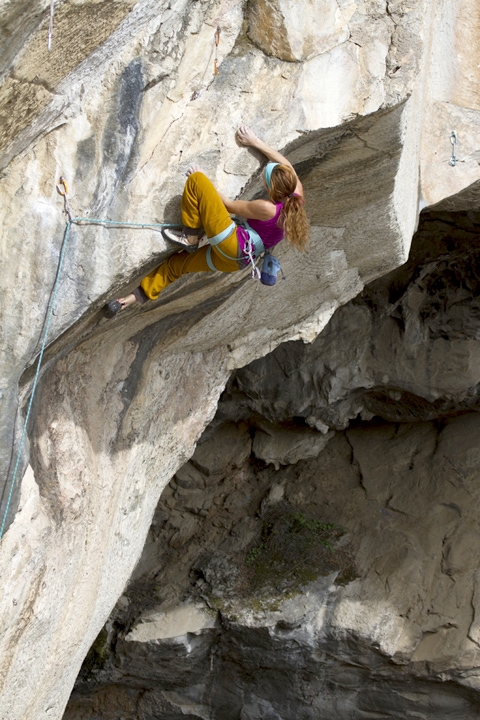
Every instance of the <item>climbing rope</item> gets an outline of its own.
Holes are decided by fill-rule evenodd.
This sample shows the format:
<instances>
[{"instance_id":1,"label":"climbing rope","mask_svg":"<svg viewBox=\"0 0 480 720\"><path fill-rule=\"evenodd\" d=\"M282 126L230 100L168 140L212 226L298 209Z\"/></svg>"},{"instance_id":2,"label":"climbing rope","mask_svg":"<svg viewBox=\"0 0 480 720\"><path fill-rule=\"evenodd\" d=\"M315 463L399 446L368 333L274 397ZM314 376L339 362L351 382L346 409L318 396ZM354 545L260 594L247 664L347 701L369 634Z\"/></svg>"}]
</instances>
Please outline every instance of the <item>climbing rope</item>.
<instances>
[{"instance_id":1,"label":"climbing rope","mask_svg":"<svg viewBox=\"0 0 480 720\"><path fill-rule=\"evenodd\" d=\"M0 530L0 541L3 536L5 525L11 502L17 474L20 462L28 423L38 380L49 329L57 292L61 270L69 233L72 222L70 220L67 224L61 249L55 282L48 310L41 348L38 360L25 420L23 425L22 432L15 465L13 473L6 505Z\"/></svg>"},{"instance_id":2,"label":"climbing rope","mask_svg":"<svg viewBox=\"0 0 480 720\"><path fill-rule=\"evenodd\" d=\"M82 225L86 224L99 225L109 225L128 228L151 228L180 227L174 223L140 223L117 221L105 219L100 219L73 217L68 203L68 187L65 178L61 177L56 186L58 192L64 199L64 210L68 218L63 238L55 280L47 312L44 330L34 378L20 440L6 504L0 529L0 541L3 536L19 468L29 419L37 386L44 353L46 347L48 334L55 304L68 239L72 224Z\"/></svg>"}]
</instances>

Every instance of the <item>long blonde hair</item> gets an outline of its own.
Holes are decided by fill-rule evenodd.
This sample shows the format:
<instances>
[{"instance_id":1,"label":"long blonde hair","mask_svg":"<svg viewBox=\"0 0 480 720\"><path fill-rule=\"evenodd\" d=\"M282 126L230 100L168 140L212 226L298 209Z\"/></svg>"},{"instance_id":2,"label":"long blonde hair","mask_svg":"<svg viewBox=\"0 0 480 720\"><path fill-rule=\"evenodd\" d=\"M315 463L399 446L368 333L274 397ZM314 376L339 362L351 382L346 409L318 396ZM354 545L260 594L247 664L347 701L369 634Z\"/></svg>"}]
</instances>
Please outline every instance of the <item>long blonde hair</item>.
<instances>
[{"instance_id":1,"label":"long blonde hair","mask_svg":"<svg viewBox=\"0 0 480 720\"><path fill-rule=\"evenodd\" d=\"M304 207L304 199L294 193L297 183L297 176L289 165L279 164L273 168L270 179L269 195L273 202L277 203L282 202L283 206L278 222L279 226L283 229L290 244L302 253L309 247L310 225Z\"/></svg>"}]
</instances>

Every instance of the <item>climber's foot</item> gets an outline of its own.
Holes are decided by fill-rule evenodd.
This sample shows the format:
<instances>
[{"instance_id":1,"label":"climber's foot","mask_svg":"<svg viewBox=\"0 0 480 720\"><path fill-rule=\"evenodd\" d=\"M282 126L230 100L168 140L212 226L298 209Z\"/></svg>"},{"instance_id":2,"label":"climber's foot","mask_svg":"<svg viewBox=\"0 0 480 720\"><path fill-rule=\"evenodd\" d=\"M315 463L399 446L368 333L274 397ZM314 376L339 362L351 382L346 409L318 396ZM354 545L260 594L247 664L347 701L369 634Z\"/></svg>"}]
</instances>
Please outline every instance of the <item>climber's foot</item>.
<instances>
[{"instance_id":1,"label":"climber's foot","mask_svg":"<svg viewBox=\"0 0 480 720\"><path fill-rule=\"evenodd\" d=\"M175 230L167 227L163 232L164 237L175 244L181 247L188 252L193 252L197 250L199 241L198 235L187 234L186 230Z\"/></svg>"},{"instance_id":2,"label":"climber's foot","mask_svg":"<svg viewBox=\"0 0 480 720\"><path fill-rule=\"evenodd\" d=\"M121 309L123 309L137 302L137 298L135 294L131 293L124 298L119 298L118 300L120 303L122 307Z\"/></svg>"},{"instance_id":3,"label":"climber's foot","mask_svg":"<svg viewBox=\"0 0 480 720\"><path fill-rule=\"evenodd\" d=\"M112 318L118 314L121 311L130 305L134 304L138 300L134 294L130 294L124 298L119 298L115 300L111 301L104 306L104 312L107 317Z\"/></svg>"},{"instance_id":4,"label":"climber's foot","mask_svg":"<svg viewBox=\"0 0 480 720\"><path fill-rule=\"evenodd\" d=\"M186 174L187 177L196 172L201 172L205 174L203 169L200 165L196 164L193 164L187 169Z\"/></svg>"}]
</instances>

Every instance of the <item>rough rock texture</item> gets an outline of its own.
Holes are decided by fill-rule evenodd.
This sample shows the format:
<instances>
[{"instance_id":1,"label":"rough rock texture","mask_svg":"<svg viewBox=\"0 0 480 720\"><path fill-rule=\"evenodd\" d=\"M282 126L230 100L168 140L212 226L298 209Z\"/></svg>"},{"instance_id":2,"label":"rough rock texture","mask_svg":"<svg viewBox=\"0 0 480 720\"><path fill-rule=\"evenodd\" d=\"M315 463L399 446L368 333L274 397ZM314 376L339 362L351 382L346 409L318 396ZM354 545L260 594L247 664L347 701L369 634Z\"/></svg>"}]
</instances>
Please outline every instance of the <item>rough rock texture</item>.
<instances>
[{"instance_id":1,"label":"rough rock texture","mask_svg":"<svg viewBox=\"0 0 480 720\"><path fill-rule=\"evenodd\" d=\"M140 596L167 605L146 610L131 632L116 642L116 659L101 666L107 636L99 646L93 675L84 674L64 718L71 720L156 717L225 718L346 718L477 718L480 708L478 677L479 650L476 572L480 539L478 528L478 414L448 420L441 430L432 423L361 428L336 435L319 457L276 471L248 466L203 492L203 506L176 481L158 509L153 525L148 558L157 574L153 589ZM308 568L321 574L298 591L298 554L280 563L273 550L259 567L261 584L242 594L251 565L243 566L247 553L258 546L262 522L272 522L272 506L322 523L334 523L346 531L339 546ZM205 598L206 606L220 611L215 628L186 619L181 627L169 618L176 612L168 607L168 594L183 581L195 607L195 591ZM196 521L179 550L174 541L176 525L189 515ZM129 606L137 600L134 592L116 615L117 626L128 628ZM293 548L298 552L298 534L292 532L280 549ZM339 564L347 567L344 578L339 573Z\"/></svg>"},{"instance_id":2,"label":"rough rock texture","mask_svg":"<svg viewBox=\"0 0 480 720\"><path fill-rule=\"evenodd\" d=\"M87 659L65 715L65 720L103 720L183 717L216 720L261 720L393 718L477 718L480 711L478 604L480 414L473 411L480 372L473 362L479 337L478 298L479 215L426 214L406 265L366 288L361 297L338 310L325 330L311 346L291 342L236 373L222 397L217 415L188 463L181 468L162 495L141 560L127 590ZM325 396L342 386L342 403L332 403L336 426L347 425L352 409L365 415L372 396L369 379L376 376L375 419L351 421L349 427L324 434L304 427L307 412L324 420ZM267 427L271 439L269 459L256 451ZM436 359L434 347L439 336L447 346L443 358ZM411 348L407 375L401 373L406 348ZM437 392L451 384L448 405ZM297 455L285 454L288 436ZM463 380L460 386L451 382L452 373ZM408 327L417 328L414 342ZM303 447L295 439L303 433Z\"/></svg>"},{"instance_id":3,"label":"rough rock texture","mask_svg":"<svg viewBox=\"0 0 480 720\"><path fill-rule=\"evenodd\" d=\"M60 718L84 655L114 606L141 552L160 492L190 454L210 418L231 370L265 354L286 339L313 340L337 308L357 294L365 283L405 261L420 205L454 196L478 180L478 68L474 60L478 12L472 0L434 2L272 2L268 13L264 2L177 0L56 2L52 52L47 51L49 1L15 2L1 1L0 129L1 272L0 463L3 486L0 511L5 514L12 468L65 226L62 203L54 187L61 175L68 179L74 216L149 222L177 220L184 171L191 161L200 162L226 194L251 197L261 190L258 158L235 144L232 130L241 122L250 122L261 137L289 154L304 182L312 227L313 250L303 259L284 247L280 254L289 281L274 289L256 287L245 275L189 277L166 291L159 302L109 323L98 312L107 297L134 286L142 275L172 251L154 230L121 230L110 227L74 226L70 232L41 380L20 469L33 468L15 485L0 553L2 592L0 603L0 716L3 720ZM449 167L451 124L458 130L462 163ZM215 28L222 29L218 55L219 74L214 75ZM258 46L253 26L272 43ZM323 31L314 21L320 11L328 20ZM293 24L291 6L303 20Z\"/></svg>"},{"instance_id":4,"label":"rough rock texture","mask_svg":"<svg viewBox=\"0 0 480 720\"><path fill-rule=\"evenodd\" d=\"M285 343L269 356L238 371L222 404L227 417L230 401L237 419L245 412L247 417L255 411L272 422L297 417L321 431L344 428L356 417L367 419L376 415L393 422L428 420L479 408L480 388L479 280L480 214L475 211L464 213L424 212L409 260L404 266L371 285L350 304L338 310L323 333L311 345Z\"/></svg>"}]
</instances>

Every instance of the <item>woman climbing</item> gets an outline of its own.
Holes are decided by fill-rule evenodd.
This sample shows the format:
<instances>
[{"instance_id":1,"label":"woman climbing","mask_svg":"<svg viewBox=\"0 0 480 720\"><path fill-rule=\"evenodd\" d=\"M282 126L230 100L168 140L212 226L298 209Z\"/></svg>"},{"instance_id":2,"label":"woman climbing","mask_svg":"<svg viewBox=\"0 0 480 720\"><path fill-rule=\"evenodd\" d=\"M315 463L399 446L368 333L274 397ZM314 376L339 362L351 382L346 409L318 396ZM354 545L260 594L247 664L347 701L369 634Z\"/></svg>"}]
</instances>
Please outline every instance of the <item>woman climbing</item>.
<instances>
[{"instance_id":1,"label":"woman climbing","mask_svg":"<svg viewBox=\"0 0 480 720\"><path fill-rule=\"evenodd\" d=\"M286 236L293 247L302 252L309 246L309 224L304 208L303 187L290 162L282 155L263 142L247 126L241 126L237 132L237 138L241 144L260 150L269 160L264 172L264 183L269 195L269 200L231 200L218 192L199 166L194 165L189 169L181 203L183 231L166 229L162 232L167 239L182 247L183 251L173 255L145 277L140 284L131 294L108 303L106 307L107 314L111 317L130 305L156 299L165 287L186 273L218 270L224 272L234 272L254 263L264 251L272 248ZM233 222L230 213L245 219L240 226ZM199 248L199 239L205 233L208 245Z\"/></svg>"}]
</instances>

